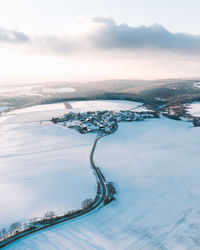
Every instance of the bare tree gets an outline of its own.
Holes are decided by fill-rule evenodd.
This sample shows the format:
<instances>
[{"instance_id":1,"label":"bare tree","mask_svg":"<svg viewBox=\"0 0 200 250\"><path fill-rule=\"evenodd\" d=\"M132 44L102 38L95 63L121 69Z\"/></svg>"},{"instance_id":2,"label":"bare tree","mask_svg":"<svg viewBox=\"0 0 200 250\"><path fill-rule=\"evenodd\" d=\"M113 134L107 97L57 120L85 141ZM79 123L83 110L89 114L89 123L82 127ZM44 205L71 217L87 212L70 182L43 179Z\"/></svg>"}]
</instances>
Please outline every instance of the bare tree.
<instances>
[{"instance_id":1,"label":"bare tree","mask_svg":"<svg viewBox=\"0 0 200 250\"><path fill-rule=\"evenodd\" d=\"M82 207L83 209L87 209L91 207L92 203L92 199L87 199L82 202Z\"/></svg>"},{"instance_id":2,"label":"bare tree","mask_svg":"<svg viewBox=\"0 0 200 250\"><path fill-rule=\"evenodd\" d=\"M10 234L13 234L19 231L21 227L21 222L16 222L12 224L11 224L9 228L10 230Z\"/></svg>"},{"instance_id":3,"label":"bare tree","mask_svg":"<svg viewBox=\"0 0 200 250\"><path fill-rule=\"evenodd\" d=\"M193 123L194 127L196 127L200 126L200 118L194 117L193 119Z\"/></svg>"},{"instance_id":4,"label":"bare tree","mask_svg":"<svg viewBox=\"0 0 200 250\"><path fill-rule=\"evenodd\" d=\"M23 229L26 230L28 227L28 223L26 221L23 225Z\"/></svg>"},{"instance_id":5,"label":"bare tree","mask_svg":"<svg viewBox=\"0 0 200 250\"><path fill-rule=\"evenodd\" d=\"M48 220L52 222L54 220L55 216L55 215L54 211L47 211L44 216L43 219L43 220L47 221L45 220Z\"/></svg>"},{"instance_id":6,"label":"bare tree","mask_svg":"<svg viewBox=\"0 0 200 250\"><path fill-rule=\"evenodd\" d=\"M6 228L3 228L1 232L2 232L2 236L4 240L5 239L7 235L7 231Z\"/></svg>"}]
</instances>

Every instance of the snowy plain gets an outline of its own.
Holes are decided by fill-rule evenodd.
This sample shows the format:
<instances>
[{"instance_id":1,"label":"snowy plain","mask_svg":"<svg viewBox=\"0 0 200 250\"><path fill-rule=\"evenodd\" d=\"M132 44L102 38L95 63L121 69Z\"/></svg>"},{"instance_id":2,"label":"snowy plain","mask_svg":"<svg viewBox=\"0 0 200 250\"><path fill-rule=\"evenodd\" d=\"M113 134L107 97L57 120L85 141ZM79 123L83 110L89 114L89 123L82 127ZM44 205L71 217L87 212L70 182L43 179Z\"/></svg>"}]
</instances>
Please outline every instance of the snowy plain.
<instances>
[{"instance_id":1,"label":"snowy plain","mask_svg":"<svg viewBox=\"0 0 200 250\"><path fill-rule=\"evenodd\" d=\"M0 106L0 113L3 112L4 112L10 108L7 106Z\"/></svg>"},{"instance_id":2,"label":"snowy plain","mask_svg":"<svg viewBox=\"0 0 200 250\"><path fill-rule=\"evenodd\" d=\"M200 88L200 82L195 82L197 83L193 83L193 86L197 88Z\"/></svg>"},{"instance_id":3,"label":"snowy plain","mask_svg":"<svg viewBox=\"0 0 200 250\"><path fill-rule=\"evenodd\" d=\"M0 102L0 116L1 114L1 113L6 111L10 109L11 108L12 108L10 104L11 103L4 102Z\"/></svg>"},{"instance_id":4,"label":"snowy plain","mask_svg":"<svg viewBox=\"0 0 200 250\"><path fill-rule=\"evenodd\" d=\"M137 108L137 107L141 109L141 107L142 103L136 102L125 101L113 100L106 100L102 101L78 101L70 102L74 110L72 111L74 112L82 112L91 111L95 111L99 110L100 111L109 110L116 111L133 109Z\"/></svg>"},{"instance_id":5,"label":"snowy plain","mask_svg":"<svg viewBox=\"0 0 200 250\"><path fill-rule=\"evenodd\" d=\"M99 142L95 154L95 160L100 167L107 180L114 182L117 190L116 200L95 213L76 220L59 225L26 238L17 242L7 249L106 249L135 249L139 250L164 249L200 249L200 191L199 187L200 179L200 169L199 165L200 157L199 151L200 139L200 128L193 128L191 123L179 121L170 120L166 118L157 119L140 122L120 123L118 129L115 134L102 138Z\"/></svg>"},{"instance_id":6,"label":"snowy plain","mask_svg":"<svg viewBox=\"0 0 200 250\"><path fill-rule=\"evenodd\" d=\"M76 89L68 87L58 87L52 88L54 87L48 87L40 84L40 85L21 86L13 86L1 87L0 85L0 95L3 96L46 96L49 94L65 93L70 92L75 92L76 90Z\"/></svg>"},{"instance_id":7,"label":"snowy plain","mask_svg":"<svg viewBox=\"0 0 200 250\"><path fill-rule=\"evenodd\" d=\"M80 112L80 103L73 102L74 109L67 109L63 103L44 105L40 105L12 111L3 115L0 119L0 135L1 139L0 152L0 228L7 227L12 223L19 221L25 221L37 217L43 216L46 211L53 210L58 214L66 212L70 210L80 208L82 201L88 198L94 198L96 194L96 180L91 170L89 158L91 149L96 136L95 134L82 135L76 131L46 122L39 123L41 120L50 119L54 116L59 116L71 111ZM91 101L89 105L84 101L82 109L87 110L108 106L109 109L115 109L120 107L125 109L135 107L139 103L129 103L129 105L125 102Z\"/></svg>"},{"instance_id":8,"label":"snowy plain","mask_svg":"<svg viewBox=\"0 0 200 250\"><path fill-rule=\"evenodd\" d=\"M5 124L10 124L26 122L35 122L47 120L51 120L53 116L54 117L61 116L70 111L77 112L95 111L100 110L109 110L116 111L132 109L140 111L144 110L144 107L141 107L142 103L137 102L123 101L113 101L115 100L110 101L104 100L106 101L76 101L68 102L72 108L67 109L64 103L47 104L43 105L37 105L21 109L12 110L8 113L3 113L0 117L0 123L1 121Z\"/></svg>"},{"instance_id":9,"label":"snowy plain","mask_svg":"<svg viewBox=\"0 0 200 250\"><path fill-rule=\"evenodd\" d=\"M193 116L196 117L200 117L200 103L199 102L195 102L193 103L192 103L188 105L187 106L187 113L188 113Z\"/></svg>"},{"instance_id":10,"label":"snowy plain","mask_svg":"<svg viewBox=\"0 0 200 250\"><path fill-rule=\"evenodd\" d=\"M73 209L80 208L83 200L87 198L94 198L96 193L96 181L90 168L89 156L95 135L89 135L86 137L72 130L67 129L49 124L21 124L19 125L7 125L1 128L0 134L1 138L0 153L0 201L0 224L1 228L17 221L24 221L37 217L42 217L46 211L52 210L59 214Z\"/></svg>"},{"instance_id":11,"label":"snowy plain","mask_svg":"<svg viewBox=\"0 0 200 250\"><path fill-rule=\"evenodd\" d=\"M1 125L4 124L8 125L9 124L19 124L31 122L37 122L46 120L50 120L53 116L60 116L68 112L66 109L65 105L62 103L55 103L57 104L43 105L38 105L21 109L16 109L11 111L7 113L2 113L2 117L1 115L0 118Z\"/></svg>"}]
</instances>

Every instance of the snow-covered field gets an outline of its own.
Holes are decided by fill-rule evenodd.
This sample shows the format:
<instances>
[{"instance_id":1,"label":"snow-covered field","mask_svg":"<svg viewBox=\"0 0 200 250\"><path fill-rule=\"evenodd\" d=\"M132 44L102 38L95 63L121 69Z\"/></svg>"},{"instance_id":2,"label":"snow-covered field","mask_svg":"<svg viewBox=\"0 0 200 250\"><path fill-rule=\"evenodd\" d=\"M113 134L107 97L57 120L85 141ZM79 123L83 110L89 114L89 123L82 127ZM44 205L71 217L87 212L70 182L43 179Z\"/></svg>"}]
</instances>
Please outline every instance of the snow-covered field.
<instances>
[{"instance_id":1,"label":"snow-covered field","mask_svg":"<svg viewBox=\"0 0 200 250\"><path fill-rule=\"evenodd\" d=\"M10 108L7 106L0 106L0 113L3 112L4 112Z\"/></svg>"},{"instance_id":2,"label":"snow-covered field","mask_svg":"<svg viewBox=\"0 0 200 250\"><path fill-rule=\"evenodd\" d=\"M66 113L71 111L76 112L81 112L101 110L111 110L115 111L132 109L136 110L141 111L145 110L145 107L141 107L141 103L136 102L124 101L109 101L105 100L107 101L78 101L68 102L72 108L67 109L65 104L63 103L50 104L42 105L38 105L21 109L14 110L7 113L3 114L3 117L0 117L0 122L4 119L4 123L8 124L36 121L50 120L52 117L56 117L61 116Z\"/></svg>"},{"instance_id":3,"label":"snow-covered field","mask_svg":"<svg viewBox=\"0 0 200 250\"><path fill-rule=\"evenodd\" d=\"M62 213L74 209L80 208L83 200L87 198L94 198L96 194L96 180L90 167L89 155L96 135L92 134L82 135L75 131L70 129L48 123L44 123L40 124L39 120L50 119L54 116L59 116L73 109L67 110L63 102L58 104L40 105L12 111L3 115L0 119L0 139L1 137L0 149L0 229L11 224L19 220L27 220L37 216L42 217L47 210L53 210L57 213ZM136 103L116 102L99 101L97 102L91 102L87 109L99 107L107 107L107 103L109 103L108 109L115 108L120 106L125 109L135 107ZM74 111L80 110L80 103L73 102ZM83 102L83 109L86 110L87 102Z\"/></svg>"},{"instance_id":4,"label":"snow-covered field","mask_svg":"<svg viewBox=\"0 0 200 250\"><path fill-rule=\"evenodd\" d=\"M119 128L115 134L105 137L100 140L95 153L95 159L97 163L101 168L108 181L114 181L117 189L116 200L95 213L85 217L53 227L19 241L12 245L9 249L112 249L143 249L147 250L156 249L200 249L200 169L199 165L200 159L199 149L200 141L200 128L193 128L190 123L163 118L156 120L151 120L142 122L120 123Z\"/></svg>"},{"instance_id":5,"label":"snow-covered field","mask_svg":"<svg viewBox=\"0 0 200 250\"><path fill-rule=\"evenodd\" d=\"M4 102L0 102L0 116L1 114L1 113L6 111L10 109L11 107L10 103Z\"/></svg>"},{"instance_id":6,"label":"snow-covered field","mask_svg":"<svg viewBox=\"0 0 200 250\"><path fill-rule=\"evenodd\" d=\"M75 89L74 88L64 87L56 88L52 88L48 87L50 88L43 88L42 92L45 93L62 93L71 92L75 92Z\"/></svg>"},{"instance_id":7,"label":"snow-covered field","mask_svg":"<svg viewBox=\"0 0 200 250\"><path fill-rule=\"evenodd\" d=\"M147 109L141 105L143 104L138 102L122 101L113 101L115 100L110 101L104 100L106 101L78 101L68 102L70 108L67 108L65 104L63 103L50 104L33 106L21 109L17 109L13 110L8 113L2 113L0 117L0 122L7 121L3 123L9 124L27 122L36 122L40 121L49 120L53 117L61 116L66 113L71 111L76 112L81 112L101 110L111 110L115 111L133 109L136 111L143 111ZM2 108L2 112L5 110Z\"/></svg>"},{"instance_id":8,"label":"snow-covered field","mask_svg":"<svg viewBox=\"0 0 200 250\"><path fill-rule=\"evenodd\" d=\"M188 105L187 106L187 112L191 115L195 117L200 117L200 103L199 102L196 102L192 103Z\"/></svg>"},{"instance_id":9,"label":"snow-covered field","mask_svg":"<svg viewBox=\"0 0 200 250\"><path fill-rule=\"evenodd\" d=\"M15 86L0 87L0 95L3 96L45 96L48 94L66 93L70 92L74 92L77 91L73 88L67 87L54 87L56 88L51 87L47 87L43 85L33 85L28 86Z\"/></svg>"},{"instance_id":10,"label":"snow-covered field","mask_svg":"<svg viewBox=\"0 0 200 250\"><path fill-rule=\"evenodd\" d=\"M126 110L138 107L139 105L140 107L142 103L126 101L104 100L106 101L80 101L70 102L74 110L72 111L74 112L81 112L92 111L101 110L99 111L110 110L115 111Z\"/></svg>"},{"instance_id":11,"label":"snow-covered field","mask_svg":"<svg viewBox=\"0 0 200 250\"><path fill-rule=\"evenodd\" d=\"M193 86L197 88L200 88L200 82L195 82L197 83L193 83Z\"/></svg>"},{"instance_id":12,"label":"snow-covered field","mask_svg":"<svg viewBox=\"0 0 200 250\"><path fill-rule=\"evenodd\" d=\"M0 135L1 138L0 151L0 228L1 228L19 220L22 221L43 216L46 211L52 210L59 214L72 209L80 208L83 200L87 198L94 198L96 194L96 181L90 168L89 156L95 135L91 135L83 136L75 131L48 124L43 125L35 124L22 124L18 125L13 125L1 126Z\"/></svg>"},{"instance_id":13,"label":"snow-covered field","mask_svg":"<svg viewBox=\"0 0 200 250\"><path fill-rule=\"evenodd\" d=\"M19 109L13 110L7 113L3 113L2 117L0 117L0 124L4 123L5 124L12 124L17 123L22 124L20 123L36 122L40 121L49 120L53 117L61 116L66 113L68 112L68 111L63 103L56 103L58 104L38 105L22 109Z\"/></svg>"},{"instance_id":14,"label":"snow-covered field","mask_svg":"<svg viewBox=\"0 0 200 250\"><path fill-rule=\"evenodd\" d=\"M90 168L89 156L95 135L91 135L83 136L75 131L50 124L30 123L26 124L25 121L37 120L46 116L50 117L53 114L60 115L60 111L65 112L64 105L60 104L46 106L41 107L37 107L16 111L16 115L2 117L0 124L0 136L1 138L0 151L0 228L1 228L19 220L27 220L37 216L42 217L47 210L53 210L58 213L81 207L82 201L87 198L93 198L96 194L96 181ZM18 124L10 124L16 122L23 122Z\"/></svg>"}]
</instances>

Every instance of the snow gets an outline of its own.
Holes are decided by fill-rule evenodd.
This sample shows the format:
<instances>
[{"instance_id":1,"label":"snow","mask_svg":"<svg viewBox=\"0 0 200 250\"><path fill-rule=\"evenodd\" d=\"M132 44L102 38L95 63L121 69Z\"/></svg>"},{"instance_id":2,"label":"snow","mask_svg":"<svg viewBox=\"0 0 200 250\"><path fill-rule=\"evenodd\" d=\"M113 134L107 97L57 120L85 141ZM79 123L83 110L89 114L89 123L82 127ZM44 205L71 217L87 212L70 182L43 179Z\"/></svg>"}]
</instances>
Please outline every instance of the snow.
<instances>
[{"instance_id":1,"label":"snow","mask_svg":"<svg viewBox=\"0 0 200 250\"><path fill-rule=\"evenodd\" d=\"M200 129L192 127L190 123L162 118L142 122L120 123L119 128L115 134L102 138L99 142L95 154L95 160L100 167L107 180L114 182L117 190L116 200L99 211L84 217L54 227L35 234L17 242L9 247L13 250L27 249L138 249L200 249L200 191L199 187L200 179L200 170L199 166L200 156L199 151L200 139L199 135Z\"/></svg>"},{"instance_id":2,"label":"snow","mask_svg":"<svg viewBox=\"0 0 200 250\"><path fill-rule=\"evenodd\" d=\"M193 83L193 86L197 88L200 88L200 82L195 82L197 83Z\"/></svg>"},{"instance_id":3,"label":"snow","mask_svg":"<svg viewBox=\"0 0 200 250\"><path fill-rule=\"evenodd\" d=\"M58 117L63 115L67 113L68 112L81 112L101 110L110 110L117 111L122 110L133 109L134 107L134 111L137 111L137 107L138 107L138 111L144 110L145 108L141 107L141 103L126 101L106 101L103 100L99 101L78 101L68 102L72 107L72 109L65 106L64 103L49 104L43 105L38 105L21 109L10 111L9 113L5 114L5 116L10 119L4 119L4 123L16 123L27 122L38 121L49 120L53 117Z\"/></svg>"},{"instance_id":4,"label":"snow","mask_svg":"<svg viewBox=\"0 0 200 250\"><path fill-rule=\"evenodd\" d=\"M65 109L65 107L63 103L55 103L57 104L52 104L38 105L25 108L17 110L15 110L11 113L19 114L22 113L33 112L37 111L41 112L46 111L61 110Z\"/></svg>"},{"instance_id":5,"label":"snow","mask_svg":"<svg viewBox=\"0 0 200 250\"><path fill-rule=\"evenodd\" d=\"M0 102L0 116L1 114L1 113L6 111L10 109L11 108L12 108L10 104L11 103L5 102Z\"/></svg>"},{"instance_id":6,"label":"snow","mask_svg":"<svg viewBox=\"0 0 200 250\"><path fill-rule=\"evenodd\" d=\"M94 198L96 194L96 180L90 168L89 155L94 141L95 135L82 135L75 131L48 123L42 124L33 121L46 118L50 118L54 115L64 114L66 111L64 104L56 104L54 105L43 105L10 112L5 116L1 117L0 124L1 129L0 134L1 139L0 150L0 228L1 228L19 220L24 221L37 217L43 216L46 211L53 210L59 214L74 209L80 208L83 200L87 198Z\"/></svg>"},{"instance_id":7,"label":"snow","mask_svg":"<svg viewBox=\"0 0 200 250\"><path fill-rule=\"evenodd\" d=\"M153 113L153 110L148 109L144 106L140 105L138 106L137 106L131 109L132 111L137 112L141 112L152 111Z\"/></svg>"},{"instance_id":8,"label":"snow","mask_svg":"<svg viewBox=\"0 0 200 250\"><path fill-rule=\"evenodd\" d=\"M79 112L94 111L98 111L96 110L102 111L107 110L111 111L115 111L126 110L134 108L141 105L141 103L137 102L124 101L114 100L108 100L102 101L102 100L100 101L80 101L70 102L74 110L71 111L75 112Z\"/></svg>"},{"instance_id":9,"label":"snow","mask_svg":"<svg viewBox=\"0 0 200 250\"><path fill-rule=\"evenodd\" d=\"M0 151L0 228L1 228L19 220L26 220L43 216L47 210L53 210L59 214L74 209L80 208L83 200L87 198L94 198L96 194L96 180L91 170L89 158L91 149L96 135L94 134L81 135L77 131L48 123L39 124L41 120L50 119L54 116L56 117L72 110L67 109L63 103L55 103L57 104L40 105L12 111L4 114L0 119L0 136L1 138ZM98 105L106 106L108 102L111 108L112 102L102 101L98 101ZM113 101L114 107L124 106ZM97 102L91 102L89 107L96 106ZM128 105L126 102L125 107L132 107L132 102ZM87 102L83 102L85 111ZM76 102L72 103L76 106Z\"/></svg>"},{"instance_id":10,"label":"snow","mask_svg":"<svg viewBox=\"0 0 200 250\"><path fill-rule=\"evenodd\" d=\"M156 97L155 99L159 101L165 101L165 99L164 98L160 98Z\"/></svg>"},{"instance_id":11,"label":"snow","mask_svg":"<svg viewBox=\"0 0 200 250\"><path fill-rule=\"evenodd\" d=\"M188 105L187 106L187 112L191 115L195 117L200 117L200 103L199 102L196 102L192 103Z\"/></svg>"},{"instance_id":12,"label":"snow","mask_svg":"<svg viewBox=\"0 0 200 250\"><path fill-rule=\"evenodd\" d=\"M35 85L37 86L15 86L17 87L12 86L4 87L0 87L0 95L7 96L16 96L23 95L21 96L26 95L40 95L36 90L35 92L35 88L42 87L39 85Z\"/></svg>"},{"instance_id":13,"label":"snow","mask_svg":"<svg viewBox=\"0 0 200 250\"><path fill-rule=\"evenodd\" d=\"M76 89L68 87L56 87L54 88L50 87L46 87L42 85L32 85L28 86L18 86L0 87L0 95L7 96L45 96L48 94L54 94L71 92L75 92L76 90Z\"/></svg>"},{"instance_id":14,"label":"snow","mask_svg":"<svg viewBox=\"0 0 200 250\"><path fill-rule=\"evenodd\" d=\"M83 200L87 198L94 198L96 194L96 180L90 168L89 156L94 139L94 135L83 136L75 131L65 128L48 124L43 125L35 124L21 124L19 125L11 125L1 126L0 137L1 135L0 154L0 225L1 228L19 220L26 220L43 216L46 211L52 210L59 214L72 209L80 208Z\"/></svg>"},{"instance_id":15,"label":"snow","mask_svg":"<svg viewBox=\"0 0 200 250\"><path fill-rule=\"evenodd\" d=\"M9 109L9 107L7 106L0 106L0 113L5 111Z\"/></svg>"},{"instance_id":16,"label":"snow","mask_svg":"<svg viewBox=\"0 0 200 250\"><path fill-rule=\"evenodd\" d=\"M57 104L38 105L21 109L17 109L4 114L4 123L8 124L17 123L38 121L49 120L53 117L55 117L63 115L68 112L68 111L63 103L55 103ZM1 122L1 118L0 120Z\"/></svg>"},{"instance_id":17,"label":"snow","mask_svg":"<svg viewBox=\"0 0 200 250\"><path fill-rule=\"evenodd\" d=\"M62 88L45 88L41 91L44 93L60 93L71 92L75 92L75 89L74 88L64 87Z\"/></svg>"}]
</instances>

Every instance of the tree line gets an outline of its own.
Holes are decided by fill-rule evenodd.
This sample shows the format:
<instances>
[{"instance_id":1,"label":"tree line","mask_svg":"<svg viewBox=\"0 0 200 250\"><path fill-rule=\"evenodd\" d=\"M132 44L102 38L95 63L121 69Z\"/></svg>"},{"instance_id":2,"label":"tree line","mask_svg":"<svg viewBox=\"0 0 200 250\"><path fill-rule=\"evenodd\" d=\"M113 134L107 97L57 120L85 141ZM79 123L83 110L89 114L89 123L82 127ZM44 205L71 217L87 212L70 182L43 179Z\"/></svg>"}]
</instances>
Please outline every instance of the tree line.
<instances>
[{"instance_id":1,"label":"tree line","mask_svg":"<svg viewBox=\"0 0 200 250\"><path fill-rule=\"evenodd\" d=\"M61 216L56 216L56 213L53 211L47 211L42 218L33 218L30 222L26 223L23 223L19 221L11 224L8 228L5 228L5 227L0 230L0 242L3 241L7 240L12 237L40 227L41 225L48 224L53 224L54 222L64 218L69 217L77 213L85 211L92 206L93 202L92 199L87 199L82 202L82 209L68 211L68 212Z\"/></svg>"}]
</instances>

